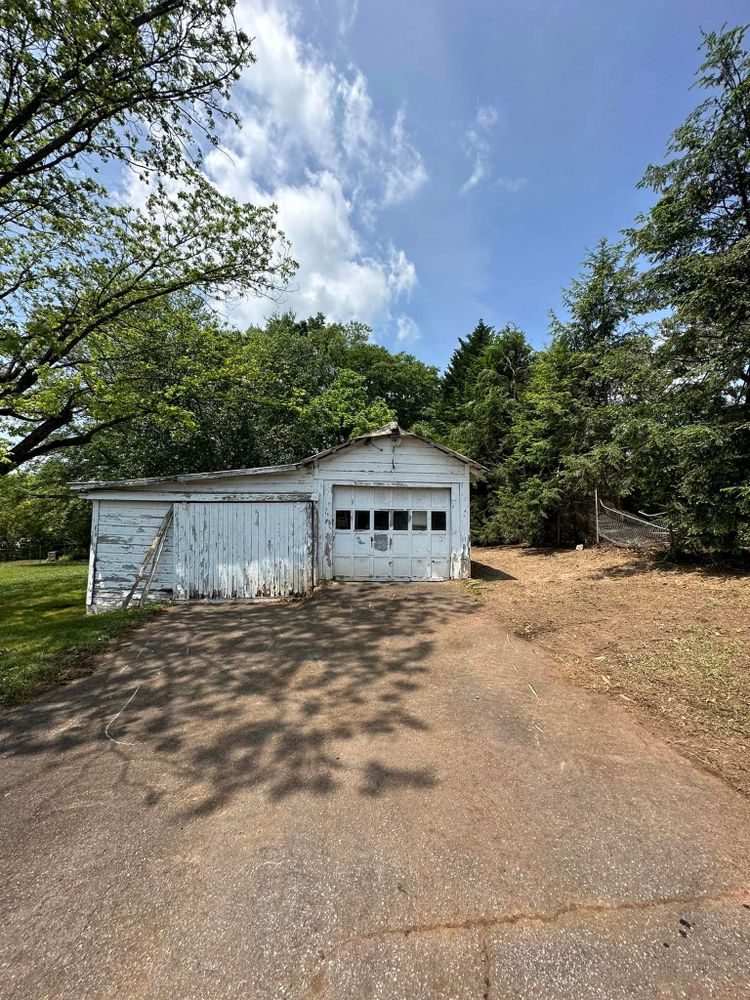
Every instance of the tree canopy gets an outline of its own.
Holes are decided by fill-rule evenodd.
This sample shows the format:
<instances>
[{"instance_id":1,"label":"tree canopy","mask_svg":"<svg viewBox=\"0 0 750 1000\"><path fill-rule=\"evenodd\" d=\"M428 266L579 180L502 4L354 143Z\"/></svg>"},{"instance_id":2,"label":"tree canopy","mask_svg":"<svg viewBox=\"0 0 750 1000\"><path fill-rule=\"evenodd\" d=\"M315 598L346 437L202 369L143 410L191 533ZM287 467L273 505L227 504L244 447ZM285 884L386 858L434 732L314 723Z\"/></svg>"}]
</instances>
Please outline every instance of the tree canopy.
<instances>
[{"instance_id":1,"label":"tree canopy","mask_svg":"<svg viewBox=\"0 0 750 1000\"><path fill-rule=\"evenodd\" d=\"M134 401L97 391L94 358L128 350L136 330L171 323L179 297L189 294L210 301L227 293L269 294L286 282L295 268L275 221L275 208L242 204L221 194L200 170L202 148L217 142L217 119L236 120L227 102L230 86L253 59L249 40L233 26L231 2L169 0L152 6L142 0L121 0L104 9L92 0L63 0L47 6L11 0L0 15L0 475L35 458L81 444L132 415ZM130 205L108 189L121 169L137 184Z\"/></svg>"},{"instance_id":2,"label":"tree canopy","mask_svg":"<svg viewBox=\"0 0 750 1000\"><path fill-rule=\"evenodd\" d=\"M696 83L706 96L670 138L664 163L648 167L640 185L653 191L654 203L617 245L602 240L585 258L583 270L563 295L564 315L551 317L548 346L533 352L521 336L522 376L512 387L498 375L496 333L482 322L471 336L461 340L444 378L440 405L435 408L431 429L441 440L470 452L491 468L485 485L476 490L474 528L477 539L492 543L523 540L538 542L579 541L592 533L593 489L630 509L667 513L676 549L733 552L750 544L750 101L750 56L745 46L745 26L702 35L704 58Z\"/></svg>"},{"instance_id":3,"label":"tree canopy","mask_svg":"<svg viewBox=\"0 0 750 1000\"><path fill-rule=\"evenodd\" d=\"M265 326L241 332L206 325L201 334L194 324L210 323L210 316L202 311L178 334L160 336L158 353L142 362L152 367L150 391L159 403L152 411L102 432L85 450L89 479L169 474L289 463L397 418L407 427L426 414L438 393L438 371L406 353L393 354L368 339L370 332L365 325L328 323L321 315L298 321L292 313L273 316ZM129 356L115 360L110 380L130 379L140 362Z\"/></svg>"}]
</instances>

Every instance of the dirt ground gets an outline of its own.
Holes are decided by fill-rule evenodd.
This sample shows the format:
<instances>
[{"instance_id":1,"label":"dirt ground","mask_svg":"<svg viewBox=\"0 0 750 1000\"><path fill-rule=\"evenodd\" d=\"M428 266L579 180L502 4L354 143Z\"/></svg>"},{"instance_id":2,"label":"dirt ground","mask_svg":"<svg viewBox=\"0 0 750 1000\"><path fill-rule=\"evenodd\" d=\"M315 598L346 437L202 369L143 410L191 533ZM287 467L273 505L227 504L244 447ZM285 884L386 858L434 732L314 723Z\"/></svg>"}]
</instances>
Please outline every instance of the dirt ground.
<instances>
[{"instance_id":1,"label":"dirt ground","mask_svg":"<svg viewBox=\"0 0 750 1000\"><path fill-rule=\"evenodd\" d=\"M515 636L526 639L558 660L563 676L589 689L610 694L677 749L726 779L737 789L750 794L750 576L737 571L667 564L657 558L611 547L579 551L510 546L474 549L473 579L466 586L499 618L512 643Z\"/></svg>"}]
</instances>

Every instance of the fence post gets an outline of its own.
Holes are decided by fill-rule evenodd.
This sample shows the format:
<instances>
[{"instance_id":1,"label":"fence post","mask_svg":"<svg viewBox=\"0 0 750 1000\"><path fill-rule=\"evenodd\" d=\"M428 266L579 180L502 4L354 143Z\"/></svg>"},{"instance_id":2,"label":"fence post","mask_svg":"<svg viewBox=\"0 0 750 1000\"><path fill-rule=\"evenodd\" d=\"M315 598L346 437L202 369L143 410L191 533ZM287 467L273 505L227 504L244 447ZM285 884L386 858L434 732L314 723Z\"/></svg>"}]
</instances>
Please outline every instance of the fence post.
<instances>
[{"instance_id":1,"label":"fence post","mask_svg":"<svg viewBox=\"0 0 750 1000\"><path fill-rule=\"evenodd\" d=\"M599 488L595 487L594 492L595 514L595 536L596 544L598 545L600 540L599 531L599 522L598 499L598 489Z\"/></svg>"}]
</instances>

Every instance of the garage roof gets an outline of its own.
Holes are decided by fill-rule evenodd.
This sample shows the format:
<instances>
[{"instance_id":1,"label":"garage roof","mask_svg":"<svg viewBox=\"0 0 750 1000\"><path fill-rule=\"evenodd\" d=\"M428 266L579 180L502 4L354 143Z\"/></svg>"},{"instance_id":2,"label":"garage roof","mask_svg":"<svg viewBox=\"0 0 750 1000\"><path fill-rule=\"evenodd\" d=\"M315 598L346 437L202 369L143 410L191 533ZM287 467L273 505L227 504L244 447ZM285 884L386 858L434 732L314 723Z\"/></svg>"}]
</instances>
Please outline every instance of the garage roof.
<instances>
[{"instance_id":1,"label":"garage roof","mask_svg":"<svg viewBox=\"0 0 750 1000\"><path fill-rule=\"evenodd\" d=\"M391 422L382 427L351 439L344 443L314 454L295 463L273 466L248 468L120 480L75 482L68 485L73 492L82 492L94 489L113 489L144 486L169 482L188 482L256 475L263 475L293 471L311 465L341 450L377 437L407 438L419 440L469 466L471 474L474 478L479 478L487 471L485 467L471 459L447 447L414 433L403 430L396 422Z\"/></svg>"}]
</instances>

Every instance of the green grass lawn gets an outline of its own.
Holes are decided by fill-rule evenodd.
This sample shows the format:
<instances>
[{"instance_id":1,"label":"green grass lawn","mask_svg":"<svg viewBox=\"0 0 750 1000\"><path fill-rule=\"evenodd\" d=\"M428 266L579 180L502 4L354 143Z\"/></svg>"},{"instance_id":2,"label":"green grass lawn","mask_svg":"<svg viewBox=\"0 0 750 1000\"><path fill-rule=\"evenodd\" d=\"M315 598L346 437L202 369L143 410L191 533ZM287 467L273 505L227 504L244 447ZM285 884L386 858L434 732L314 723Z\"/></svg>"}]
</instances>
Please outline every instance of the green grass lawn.
<instances>
[{"instance_id":1,"label":"green grass lawn","mask_svg":"<svg viewBox=\"0 0 750 1000\"><path fill-rule=\"evenodd\" d=\"M93 653L106 644L109 639L143 622L154 609L117 611L93 615L86 615L85 604L87 563L50 563L13 562L0 564L0 705L16 705L53 686L90 672Z\"/></svg>"}]
</instances>

